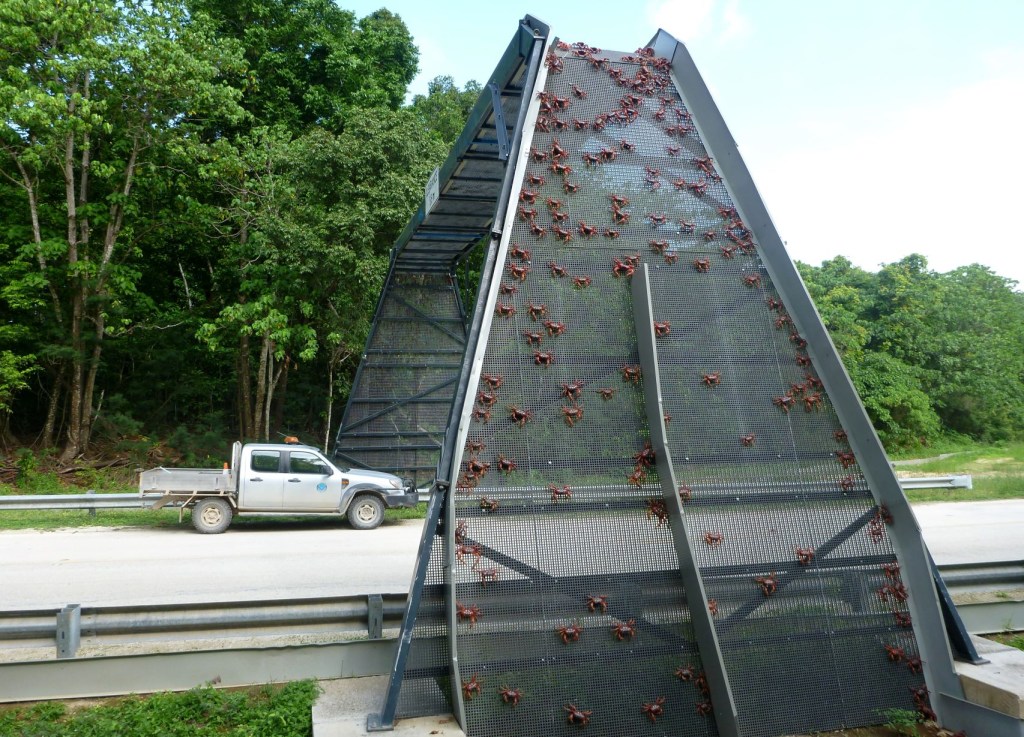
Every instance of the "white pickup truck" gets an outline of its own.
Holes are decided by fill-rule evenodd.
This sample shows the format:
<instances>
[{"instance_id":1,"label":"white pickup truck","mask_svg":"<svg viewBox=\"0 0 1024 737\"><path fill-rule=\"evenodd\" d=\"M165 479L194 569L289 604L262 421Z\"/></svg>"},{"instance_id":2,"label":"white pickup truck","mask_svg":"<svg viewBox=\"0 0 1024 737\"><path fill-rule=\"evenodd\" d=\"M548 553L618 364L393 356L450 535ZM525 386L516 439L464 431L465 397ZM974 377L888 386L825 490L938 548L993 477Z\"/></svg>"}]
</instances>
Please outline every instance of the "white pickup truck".
<instances>
[{"instance_id":1,"label":"white pickup truck","mask_svg":"<svg viewBox=\"0 0 1024 737\"><path fill-rule=\"evenodd\" d=\"M167 506L192 509L192 524L198 532L210 534L225 532L235 515L346 515L351 525L358 529L374 529L382 523L385 508L414 507L418 501L418 494L411 484L394 475L370 470L338 468L315 448L295 443L273 444L233 444L231 464L223 469L155 468L140 473L139 490L141 496L159 495L150 508L157 509Z\"/></svg>"}]
</instances>

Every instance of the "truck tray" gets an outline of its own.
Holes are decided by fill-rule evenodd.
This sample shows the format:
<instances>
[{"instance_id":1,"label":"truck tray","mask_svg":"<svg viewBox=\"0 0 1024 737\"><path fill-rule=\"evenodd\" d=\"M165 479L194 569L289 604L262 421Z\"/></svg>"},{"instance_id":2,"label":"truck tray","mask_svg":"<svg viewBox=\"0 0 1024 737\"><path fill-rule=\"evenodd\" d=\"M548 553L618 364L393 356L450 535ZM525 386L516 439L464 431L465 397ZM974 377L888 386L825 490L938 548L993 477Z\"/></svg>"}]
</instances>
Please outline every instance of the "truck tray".
<instances>
[{"instance_id":1,"label":"truck tray","mask_svg":"<svg viewBox=\"0 0 1024 737\"><path fill-rule=\"evenodd\" d=\"M224 494L233 492L235 488L234 472L217 469L187 468L172 468L157 467L140 473L139 486L139 494L166 493L190 493L199 492Z\"/></svg>"}]
</instances>

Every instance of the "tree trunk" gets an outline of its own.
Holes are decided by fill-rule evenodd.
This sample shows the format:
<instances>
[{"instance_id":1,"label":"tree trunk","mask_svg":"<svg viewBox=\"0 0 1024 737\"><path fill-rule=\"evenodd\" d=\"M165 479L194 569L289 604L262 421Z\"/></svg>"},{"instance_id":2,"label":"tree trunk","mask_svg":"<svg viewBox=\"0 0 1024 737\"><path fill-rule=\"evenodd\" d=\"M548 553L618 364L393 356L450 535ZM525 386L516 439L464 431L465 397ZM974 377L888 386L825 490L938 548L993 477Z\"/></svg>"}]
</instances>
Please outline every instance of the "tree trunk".
<instances>
[{"instance_id":1,"label":"tree trunk","mask_svg":"<svg viewBox=\"0 0 1024 737\"><path fill-rule=\"evenodd\" d=\"M287 389L291 360L286 356L280 368L279 381L275 382L270 426L274 429L279 429L283 427L284 421L284 413L287 394Z\"/></svg>"},{"instance_id":2,"label":"tree trunk","mask_svg":"<svg viewBox=\"0 0 1024 737\"><path fill-rule=\"evenodd\" d=\"M259 439L265 439L265 427L263 422L264 410L268 385L268 365L270 358L270 346L272 342L268 336L263 337L258 368L256 374L256 392L253 415L254 425L254 435Z\"/></svg>"},{"instance_id":3,"label":"tree trunk","mask_svg":"<svg viewBox=\"0 0 1024 737\"><path fill-rule=\"evenodd\" d=\"M323 452L327 455L330 439L330 434L332 422L333 394L333 386L334 364L332 359L328 364L326 404L326 424L323 448Z\"/></svg>"},{"instance_id":4,"label":"tree trunk","mask_svg":"<svg viewBox=\"0 0 1024 737\"><path fill-rule=\"evenodd\" d=\"M251 381L251 349L249 336L244 333L240 335L236 366L238 381L238 401L241 437L244 439L249 438L255 438L255 431L253 417Z\"/></svg>"},{"instance_id":5,"label":"tree trunk","mask_svg":"<svg viewBox=\"0 0 1024 737\"><path fill-rule=\"evenodd\" d=\"M42 436L42 448L53 448L56 435L57 423L57 416L62 397L67 370L67 363L61 363L53 382L48 404L47 414Z\"/></svg>"}]
</instances>

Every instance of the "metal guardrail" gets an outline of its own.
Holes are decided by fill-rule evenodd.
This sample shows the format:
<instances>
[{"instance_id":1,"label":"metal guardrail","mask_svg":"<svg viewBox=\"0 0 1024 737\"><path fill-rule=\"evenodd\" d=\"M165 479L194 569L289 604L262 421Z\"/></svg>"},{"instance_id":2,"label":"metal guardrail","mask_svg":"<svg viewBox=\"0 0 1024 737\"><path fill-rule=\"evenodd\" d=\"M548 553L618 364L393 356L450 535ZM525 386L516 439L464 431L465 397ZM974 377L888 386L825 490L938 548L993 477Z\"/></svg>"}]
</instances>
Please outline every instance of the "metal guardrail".
<instances>
[{"instance_id":1,"label":"metal guardrail","mask_svg":"<svg viewBox=\"0 0 1024 737\"><path fill-rule=\"evenodd\" d=\"M154 495L126 494L102 494L88 493L75 495L8 495L0 496L0 511L9 510L69 510L126 509L146 509L153 505L158 497ZM972 477L968 475L956 475L952 476L909 478L898 480L903 490L934 489L972 488ZM430 491L420 489L419 494L419 502L429 501ZM543 487L537 487L542 491L546 492Z\"/></svg>"},{"instance_id":2,"label":"metal guardrail","mask_svg":"<svg viewBox=\"0 0 1024 737\"><path fill-rule=\"evenodd\" d=\"M383 630L399 626L405 609L406 594L373 594L367 595L305 599L124 607L81 607L70 605L59 610L52 609L0 612L0 645L29 641L57 643L58 658L73 658L82 637L97 639L130 637L141 640L159 636L163 640L205 639L218 636L275 635L333 632L365 633L371 639L380 639ZM1024 588L1024 560L990 563L945 565L938 568L952 596L1016 587ZM993 625L992 617L980 611L987 603L958 604L958 608L971 632L990 632L1004 629L1008 607L1018 606L1016 626L1024 626L1024 603L1000 600L999 621Z\"/></svg>"},{"instance_id":3,"label":"metal guardrail","mask_svg":"<svg viewBox=\"0 0 1024 737\"><path fill-rule=\"evenodd\" d=\"M323 632L349 632L380 640L384 630L400 626L405 606L406 594L371 594L365 595L304 599L146 606L84 607L74 604L57 609L0 612L0 644L56 641L58 658L73 658L83 637L101 641L106 638L142 640L157 636L166 640L289 634Z\"/></svg>"}]
</instances>

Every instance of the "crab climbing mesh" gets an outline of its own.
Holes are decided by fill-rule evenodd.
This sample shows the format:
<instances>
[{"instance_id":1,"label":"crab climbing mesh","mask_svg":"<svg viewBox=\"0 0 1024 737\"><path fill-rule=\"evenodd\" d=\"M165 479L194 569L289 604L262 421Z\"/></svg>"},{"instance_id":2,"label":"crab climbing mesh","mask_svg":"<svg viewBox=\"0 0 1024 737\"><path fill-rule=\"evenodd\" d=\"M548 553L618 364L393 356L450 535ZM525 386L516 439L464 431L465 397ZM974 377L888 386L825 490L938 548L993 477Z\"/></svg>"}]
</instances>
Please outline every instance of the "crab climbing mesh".
<instances>
[{"instance_id":1,"label":"crab climbing mesh","mask_svg":"<svg viewBox=\"0 0 1024 737\"><path fill-rule=\"evenodd\" d=\"M923 685L896 560L886 535L886 513L875 508L798 333L760 261L753 236L745 227L662 60L566 46L552 52L511 238L493 297L489 333L481 340L482 378L469 394L469 425L456 488L457 545L452 572L458 616L458 653L469 735L550 735L587 723L587 734L628 735L648 729L687 735L717 734L690 622L690 607L706 606L683 589L669 521L661 514L661 490L650 456L629 281L638 263L649 264L669 446L685 498L685 531L693 543L744 735L772 735L877 722L880 708L915 708L911 689Z\"/></svg>"}]
</instances>

